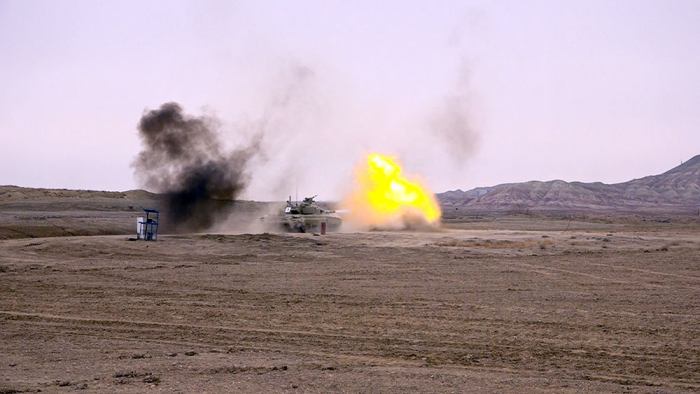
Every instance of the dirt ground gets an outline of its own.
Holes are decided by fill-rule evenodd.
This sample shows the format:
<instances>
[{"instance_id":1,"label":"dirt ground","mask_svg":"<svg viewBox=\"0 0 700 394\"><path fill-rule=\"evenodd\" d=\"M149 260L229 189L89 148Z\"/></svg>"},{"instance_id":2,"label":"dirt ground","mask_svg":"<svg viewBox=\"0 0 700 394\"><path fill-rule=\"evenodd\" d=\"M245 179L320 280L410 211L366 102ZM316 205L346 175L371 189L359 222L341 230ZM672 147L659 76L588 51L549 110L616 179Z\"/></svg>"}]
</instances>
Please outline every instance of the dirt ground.
<instances>
[{"instance_id":1,"label":"dirt ground","mask_svg":"<svg viewBox=\"0 0 700 394\"><path fill-rule=\"evenodd\" d=\"M513 217L449 223L436 232L357 232L316 236L309 234L224 234L160 236L158 242L128 241L125 235L9 239L0 241L0 392L129 392L507 392L700 392L700 224L657 221L577 221Z\"/></svg>"}]
</instances>

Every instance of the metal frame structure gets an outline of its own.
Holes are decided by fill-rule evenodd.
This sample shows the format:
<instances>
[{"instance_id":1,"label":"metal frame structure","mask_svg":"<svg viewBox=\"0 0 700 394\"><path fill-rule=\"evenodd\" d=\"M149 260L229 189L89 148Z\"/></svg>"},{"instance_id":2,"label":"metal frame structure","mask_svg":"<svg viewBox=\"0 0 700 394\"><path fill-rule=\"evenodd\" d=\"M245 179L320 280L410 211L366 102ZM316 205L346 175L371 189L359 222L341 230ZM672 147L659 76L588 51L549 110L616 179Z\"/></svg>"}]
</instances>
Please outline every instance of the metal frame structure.
<instances>
[{"instance_id":1,"label":"metal frame structure","mask_svg":"<svg viewBox=\"0 0 700 394\"><path fill-rule=\"evenodd\" d=\"M159 216L159 211L155 209L147 208L143 208L143 210L146 214L146 217L144 221L140 221L138 222L140 230L138 234L138 238L147 241L157 241L158 228ZM155 218L154 218L150 215L155 215Z\"/></svg>"}]
</instances>

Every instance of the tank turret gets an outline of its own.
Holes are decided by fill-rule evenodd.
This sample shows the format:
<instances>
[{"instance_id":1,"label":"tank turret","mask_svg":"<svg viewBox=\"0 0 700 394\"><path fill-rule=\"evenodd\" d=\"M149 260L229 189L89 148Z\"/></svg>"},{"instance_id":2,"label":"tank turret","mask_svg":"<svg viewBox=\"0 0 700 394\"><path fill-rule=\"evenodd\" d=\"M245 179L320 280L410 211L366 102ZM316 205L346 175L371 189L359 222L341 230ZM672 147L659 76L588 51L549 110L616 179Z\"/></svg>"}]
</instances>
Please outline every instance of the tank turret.
<instances>
[{"instance_id":1,"label":"tank turret","mask_svg":"<svg viewBox=\"0 0 700 394\"><path fill-rule=\"evenodd\" d=\"M321 208L315 201L316 196L304 198L302 202L293 202L290 196L283 211L278 214L267 215L261 218L264 222L280 226L282 230L294 232L320 232L324 222L327 230L332 231L338 230L342 223L342 219L335 214L335 210Z\"/></svg>"}]
</instances>

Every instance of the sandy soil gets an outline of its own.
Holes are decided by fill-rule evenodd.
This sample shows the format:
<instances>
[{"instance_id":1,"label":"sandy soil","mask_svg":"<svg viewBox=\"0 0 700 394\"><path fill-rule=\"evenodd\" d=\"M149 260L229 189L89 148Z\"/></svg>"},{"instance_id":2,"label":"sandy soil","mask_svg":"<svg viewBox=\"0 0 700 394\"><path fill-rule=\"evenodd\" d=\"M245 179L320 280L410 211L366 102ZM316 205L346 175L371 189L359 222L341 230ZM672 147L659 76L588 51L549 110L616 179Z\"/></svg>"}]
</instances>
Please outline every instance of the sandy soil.
<instances>
[{"instance_id":1,"label":"sandy soil","mask_svg":"<svg viewBox=\"0 0 700 394\"><path fill-rule=\"evenodd\" d=\"M3 240L0 248L0 392L72 392L78 389L97 392L572 392L700 392L700 224L620 223L513 218L450 224L441 231L341 233L324 236L305 234L265 234L160 236L158 243L132 242L125 236L81 236Z\"/></svg>"}]
</instances>

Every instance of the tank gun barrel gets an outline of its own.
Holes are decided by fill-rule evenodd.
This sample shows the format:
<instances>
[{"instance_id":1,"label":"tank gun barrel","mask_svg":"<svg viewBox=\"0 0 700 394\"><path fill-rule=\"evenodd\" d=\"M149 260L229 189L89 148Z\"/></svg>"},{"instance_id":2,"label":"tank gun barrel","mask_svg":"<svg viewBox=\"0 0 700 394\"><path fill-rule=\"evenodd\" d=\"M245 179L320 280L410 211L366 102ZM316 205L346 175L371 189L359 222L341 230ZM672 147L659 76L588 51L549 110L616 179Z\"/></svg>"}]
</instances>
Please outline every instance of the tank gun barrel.
<instances>
[{"instance_id":1,"label":"tank gun barrel","mask_svg":"<svg viewBox=\"0 0 700 394\"><path fill-rule=\"evenodd\" d=\"M342 219L335 214L335 210L321 208L314 200L319 195L315 195L311 197L305 197L302 202L294 201L289 197L286 208L278 214L270 214L260 219L269 223L275 223L290 231L299 231L304 232L317 230L321 226L327 226L331 231L340 227L342 223Z\"/></svg>"}]
</instances>

